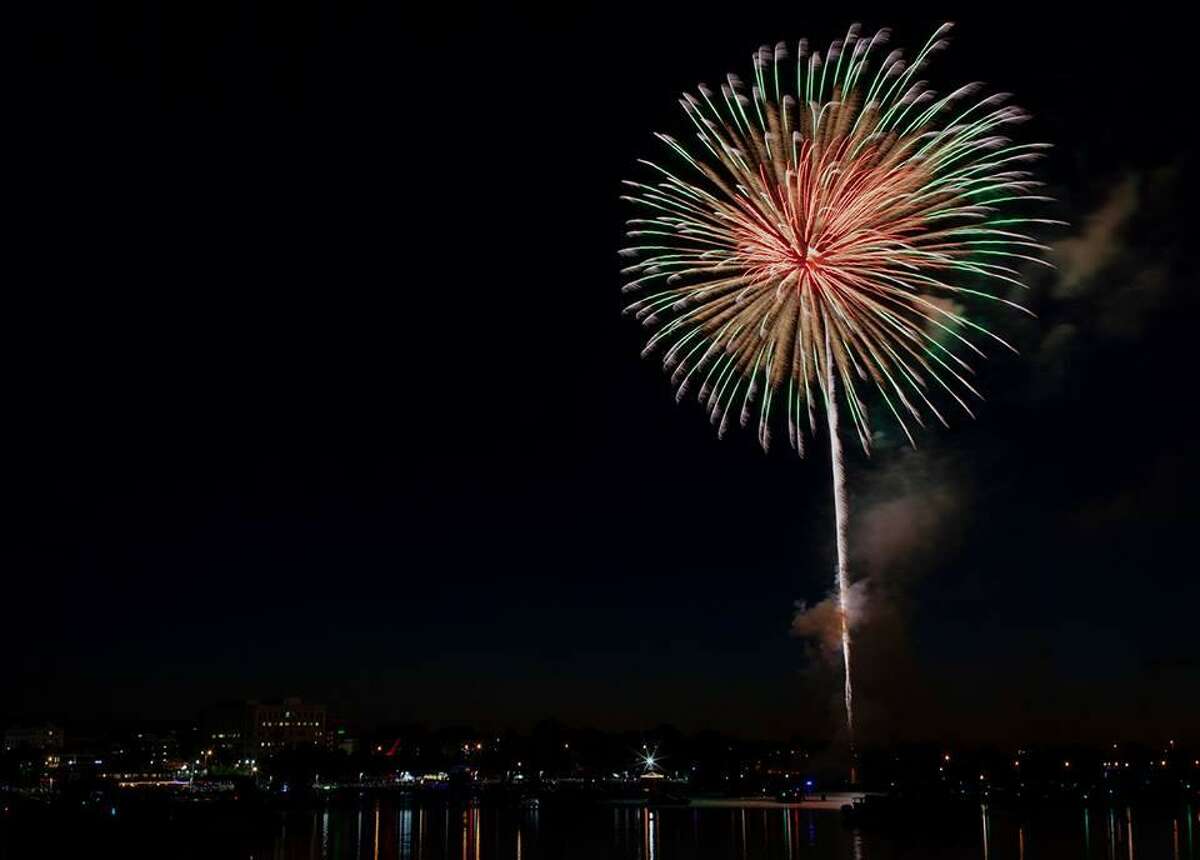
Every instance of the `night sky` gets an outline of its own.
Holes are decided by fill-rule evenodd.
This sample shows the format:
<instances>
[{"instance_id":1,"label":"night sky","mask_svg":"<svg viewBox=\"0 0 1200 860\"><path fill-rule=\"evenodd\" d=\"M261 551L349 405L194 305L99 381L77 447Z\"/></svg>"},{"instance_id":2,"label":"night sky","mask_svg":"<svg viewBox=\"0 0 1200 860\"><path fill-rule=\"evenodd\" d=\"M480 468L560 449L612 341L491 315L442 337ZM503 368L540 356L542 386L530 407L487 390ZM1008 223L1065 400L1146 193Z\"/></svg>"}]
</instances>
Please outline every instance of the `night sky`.
<instances>
[{"instance_id":1,"label":"night sky","mask_svg":"<svg viewBox=\"0 0 1200 860\"><path fill-rule=\"evenodd\" d=\"M658 362L640 359L641 327L620 315L621 179L636 175L635 158L661 155L651 130L686 133L678 93L748 66L757 45L806 36L825 45L854 21L894 28L893 42L914 52L943 19L961 25L926 77L942 90L979 78L1035 113L1020 137L1057 144L1041 169L1070 228L1051 233L1059 274L1032 274L1027 302L1039 319L1010 314L1000 324L1023 356L994 351L977 369L987 400L976 419L920 434L916 453L899 447L888 419L872 461L852 451L850 473L856 571L869 577L870 612L860 634L862 731L869 739L1182 737L1200 725L1197 418L1193 104L1194 48L1168 19L1047 17L1049 4L947 9L602 4L572 13L452 10L436 23L346 4L239 4L194 11L42 4L6 27L6 203L4 361L6 522L1 720L186 717L219 700L300 695L359 721L455 721L520 728L546 716L610 729L669 723L763 736L829 737L837 722L837 679L817 645L791 634L796 604L822 601L832 581L833 545L826 442L800 462L784 445L764 456L750 432L718 440L696 403L676 404Z\"/></svg>"}]
</instances>

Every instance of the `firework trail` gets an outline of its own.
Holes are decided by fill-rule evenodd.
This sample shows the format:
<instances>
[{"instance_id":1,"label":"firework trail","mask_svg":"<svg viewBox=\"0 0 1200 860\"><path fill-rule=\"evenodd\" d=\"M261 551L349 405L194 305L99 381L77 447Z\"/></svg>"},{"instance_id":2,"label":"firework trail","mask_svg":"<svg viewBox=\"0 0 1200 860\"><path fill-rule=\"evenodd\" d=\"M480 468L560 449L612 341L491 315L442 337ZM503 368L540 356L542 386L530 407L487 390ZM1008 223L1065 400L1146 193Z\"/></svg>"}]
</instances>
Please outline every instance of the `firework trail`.
<instances>
[{"instance_id":1,"label":"firework trail","mask_svg":"<svg viewBox=\"0 0 1200 860\"><path fill-rule=\"evenodd\" d=\"M827 349L826 384L831 407L826 409L831 450L837 560L836 581L839 608L838 620L844 667L844 698L848 736L852 745L854 734L853 705L853 689L851 668L851 644L848 609L849 583L847 557L847 510L844 469L839 428L839 413L836 407L836 379L831 351Z\"/></svg>"},{"instance_id":2,"label":"firework trail","mask_svg":"<svg viewBox=\"0 0 1200 860\"><path fill-rule=\"evenodd\" d=\"M783 410L790 445L803 456L805 422L815 434L817 403L824 405L830 439L836 522L838 591L848 733L854 746L846 490L840 431L842 406L865 453L871 447L867 393L881 400L907 437L930 416L946 424L940 402L952 401L970 416L969 398L978 397L966 357L984 355L980 344L1012 345L968 315L963 305L993 303L1025 310L1000 292L1021 284L1019 264L1047 264L1037 255L1048 248L1024 232L1030 225L1063 223L1025 214L1025 203L1047 200L1023 165L1039 157L1046 144L1014 144L1001 132L1028 117L1002 94L976 98L978 83L939 96L916 75L944 45L949 23L937 30L910 64L895 50L881 57L888 30L863 38L856 24L822 56L800 40L793 71L787 68L788 46L762 47L754 55L751 87L731 73L716 92L703 84L679 101L701 144L698 156L670 135L655 134L675 157L670 168L645 160L653 179L625 182L640 216L627 222L634 244L621 252L638 260L625 268L627 290L648 292L626 309L655 330L643 354L661 347L679 399L694 388L722 437L732 417L745 427L757 409L757 436L764 450L771 442L772 411Z\"/></svg>"}]
</instances>

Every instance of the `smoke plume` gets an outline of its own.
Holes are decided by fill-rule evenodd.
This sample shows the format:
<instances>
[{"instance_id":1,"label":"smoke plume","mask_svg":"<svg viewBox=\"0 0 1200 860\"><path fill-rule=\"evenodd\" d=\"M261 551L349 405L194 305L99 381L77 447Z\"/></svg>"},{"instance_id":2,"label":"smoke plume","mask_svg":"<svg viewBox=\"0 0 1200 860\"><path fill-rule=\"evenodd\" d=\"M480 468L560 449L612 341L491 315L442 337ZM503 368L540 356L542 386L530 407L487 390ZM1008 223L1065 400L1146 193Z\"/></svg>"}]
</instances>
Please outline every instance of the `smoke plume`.
<instances>
[{"instance_id":1,"label":"smoke plume","mask_svg":"<svg viewBox=\"0 0 1200 860\"><path fill-rule=\"evenodd\" d=\"M952 457L904 448L896 451L887 460L860 471L852 480L850 545L852 582L847 610L855 644L854 671L859 690L859 719L868 736L878 719L878 708L896 698L890 691L900 685L912 693L917 676L907 635L911 606L911 589L937 557L953 553L968 492L966 479ZM791 626L791 634L808 642L810 680L825 685L841 672L840 631L836 595L830 595L813 604L798 602Z\"/></svg>"}]
</instances>

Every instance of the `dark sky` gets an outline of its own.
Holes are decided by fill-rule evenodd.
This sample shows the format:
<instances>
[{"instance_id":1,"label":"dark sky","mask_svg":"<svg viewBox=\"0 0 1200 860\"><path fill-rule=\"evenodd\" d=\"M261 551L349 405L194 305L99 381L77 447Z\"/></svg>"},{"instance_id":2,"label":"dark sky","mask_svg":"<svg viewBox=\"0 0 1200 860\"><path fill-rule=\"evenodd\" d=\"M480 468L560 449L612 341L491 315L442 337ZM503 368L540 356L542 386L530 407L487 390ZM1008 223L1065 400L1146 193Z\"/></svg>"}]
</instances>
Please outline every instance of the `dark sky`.
<instances>
[{"instance_id":1,"label":"dark sky","mask_svg":"<svg viewBox=\"0 0 1200 860\"><path fill-rule=\"evenodd\" d=\"M989 399L976 421L920 435L917 455L887 445L850 463L856 570L869 575L874 613L861 630L863 727L873 737L1157 737L1200 724L1195 528L1200 507L1196 420L1192 107L1181 94L1194 73L1190 44L1157 17L1047 18L1046 5L963 10L671 4L602 4L573 13L449 10L435 23L353 4L241 4L169 11L43 4L6 27L8 176L4 322L7 526L0 640L6 663L0 718L185 716L218 699L304 695L353 718L526 725L544 715L607 728L666 722L759 735L829 735L836 720L836 681L816 647L790 635L795 601L821 601L832 579L832 520L825 444L799 462L783 446L764 457L748 433L718 441L697 405L676 405L657 363L639 359L641 329L620 315L621 180L658 152L651 130L684 132L679 90L747 67L757 44L805 36L827 44L853 20L894 28L894 42L913 50L947 16L961 25L928 77L944 89L975 78L1010 92L1037 116L1020 135L1057 144L1042 168L1070 229L1057 233L1060 275L1034 277L1028 303L1040 316L1002 321L1023 357L995 353L979 374Z\"/></svg>"}]
</instances>

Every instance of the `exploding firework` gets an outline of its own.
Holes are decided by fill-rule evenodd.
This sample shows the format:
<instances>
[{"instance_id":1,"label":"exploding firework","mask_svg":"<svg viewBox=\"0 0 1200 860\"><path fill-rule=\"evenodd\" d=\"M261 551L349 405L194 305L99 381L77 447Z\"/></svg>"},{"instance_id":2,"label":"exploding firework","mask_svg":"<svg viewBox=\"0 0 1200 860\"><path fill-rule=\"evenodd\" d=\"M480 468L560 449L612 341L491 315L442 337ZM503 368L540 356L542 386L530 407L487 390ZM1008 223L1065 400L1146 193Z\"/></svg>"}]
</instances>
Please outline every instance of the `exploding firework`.
<instances>
[{"instance_id":1,"label":"exploding firework","mask_svg":"<svg viewBox=\"0 0 1200 860\"><path fill-rule=\"evenodd\" d=\"M1021 285L1020 265L1045 263L1038 255L1047 248L1025 232L1031 225L1062 223L1025 214L1025 203L1048 200L1024 167L1048 145L1012 142L1003 132L1028 117L1002 94L978 98L979 84L969 84L939 96L916 75L944 45L948 23L937 30L910 64L898 50L881 56L888 30L864 39L855 25L822 56L800 41L793 69L786 44L760 48L753 58L754 78L750 89L732 73L716 91L702 85L679 101L700 143L691 149L665 133L655 135L674 155L670 167L642 160L655 174L648 182L626 182L641 217L630 219L626 291L647 291L626 309L648 326L658 326L643 354L661 348L679 399L694 388L722 437L732 417L745 427L757 411L757 437L764 450L770 445L773 415L783 412L790 445L803 456L806 425L815 434L818 407L823 405L831 450L837 545L836 585L839 603L847 727L852 745L854 728L850 622L848 617L847 506L840 427L843 404L861 448L869 454L872 436L867 397L881 401L907 436L931 417L946 425L946 403L972 416L969 401L981 396L970 380L969 358L989 343L1015 348L967 313L965 305L989 302L1024 310L1002 293Z\"/></svg>"}]
</instances>

